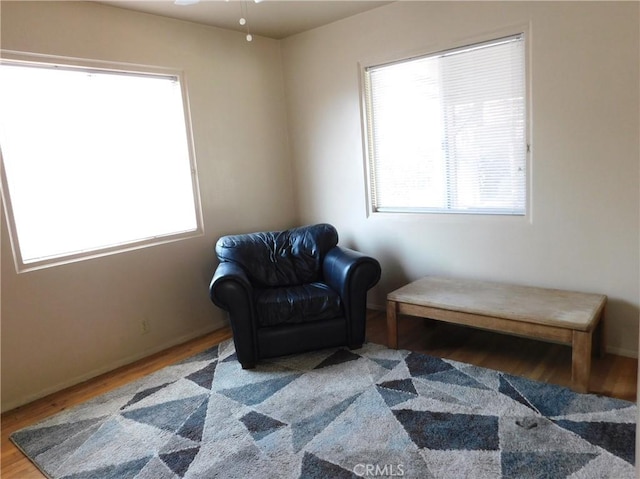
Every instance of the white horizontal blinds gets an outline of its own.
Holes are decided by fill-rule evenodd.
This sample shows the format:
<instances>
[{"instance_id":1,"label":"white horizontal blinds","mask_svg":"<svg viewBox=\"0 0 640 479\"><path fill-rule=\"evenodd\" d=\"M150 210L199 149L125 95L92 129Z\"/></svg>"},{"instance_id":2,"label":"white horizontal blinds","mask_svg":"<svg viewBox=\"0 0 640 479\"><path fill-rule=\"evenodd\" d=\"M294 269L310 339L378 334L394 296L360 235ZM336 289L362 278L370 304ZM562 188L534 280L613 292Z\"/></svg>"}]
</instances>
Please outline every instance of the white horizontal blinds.
<instances>
[{"instance_id":1,"label":"white horizontal blinds","mask_svg":"<svg viewBox=\"0 0 640 479\"><path fill-rule=\"evenodd\" d=\"M520 35L425 57L369 68L367 72L369 131L369 152L372 203L375 211L431 211L524 214L526 193L525 80L524 71L524 37Z\"/></svg>"},{"instance_id":2,"label":"white horizontal blinds","mask_svg":"<svg viewBox=\"0 0 640 479\"><path fill-rule=\"evenodd\" d=\"M444 188L444 166L442 154L442 122L438 62L429 58L394 64L369 70L370 91L371 143L374 203L376 209L414 207L442 207L446 196Z\"/></svg>"},{"instance_id":3,"label":"white horizontal blinds","mask_svg":"<svg viewBox=\"0 0 640 479\"><path fill-rule=\"evenodd\" d=\"M440 58L445 141L449 169L449 208L457 210L479 209L484 210L497 210L509 213L524 213L526 148L525 131L524 44L522 36L513 38L446 55Z\"/></svg>"}]
</instances>

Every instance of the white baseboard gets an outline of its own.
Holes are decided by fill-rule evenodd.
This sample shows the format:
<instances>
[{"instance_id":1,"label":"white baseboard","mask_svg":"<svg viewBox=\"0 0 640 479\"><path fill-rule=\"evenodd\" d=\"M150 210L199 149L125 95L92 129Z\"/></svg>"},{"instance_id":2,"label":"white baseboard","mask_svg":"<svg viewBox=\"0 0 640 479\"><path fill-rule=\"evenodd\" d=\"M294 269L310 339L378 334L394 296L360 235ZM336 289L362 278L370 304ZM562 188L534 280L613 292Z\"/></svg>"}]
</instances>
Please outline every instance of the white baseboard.
<instances>
[{"instance_id":1,"label":"white baseboard","mask_svg":"<svg viewBox=\"0 0 640 479\"><path fill-rule=\"evenodd\" d=\"M45 397L49 395L60 391L132 363L175 346L205 335L219 329L226 324L222 321L214 321L209 326L172 339L148 349L143 350L135 354L110 363L104 366L75 377L66 380L53 386L43 389L39 391L10 401L2 405L1 412L3 413Z\"/></svg>"}]
</instances>

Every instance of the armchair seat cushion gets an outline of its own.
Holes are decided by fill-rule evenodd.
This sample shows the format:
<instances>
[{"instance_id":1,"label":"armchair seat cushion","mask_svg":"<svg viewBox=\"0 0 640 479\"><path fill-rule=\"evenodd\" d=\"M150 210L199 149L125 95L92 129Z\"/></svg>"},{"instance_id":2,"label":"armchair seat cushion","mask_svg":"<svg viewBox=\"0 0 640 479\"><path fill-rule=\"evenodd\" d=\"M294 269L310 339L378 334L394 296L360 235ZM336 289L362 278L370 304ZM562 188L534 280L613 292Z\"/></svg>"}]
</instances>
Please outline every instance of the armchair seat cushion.
<instances>
[{"instance_id":1,"label":"armchair seat cushion","mask_svg":"<svg viewBox=\"0 0 640 479\"><path fill-rule=\"evenodd\" d=\"M316 282L296 286L276 287L256 289L254 295L257 317L259 327L267 327L282 324L291 324L337 318L344 314L340 295L324 283Z\"/></svg>"}]
</instances>

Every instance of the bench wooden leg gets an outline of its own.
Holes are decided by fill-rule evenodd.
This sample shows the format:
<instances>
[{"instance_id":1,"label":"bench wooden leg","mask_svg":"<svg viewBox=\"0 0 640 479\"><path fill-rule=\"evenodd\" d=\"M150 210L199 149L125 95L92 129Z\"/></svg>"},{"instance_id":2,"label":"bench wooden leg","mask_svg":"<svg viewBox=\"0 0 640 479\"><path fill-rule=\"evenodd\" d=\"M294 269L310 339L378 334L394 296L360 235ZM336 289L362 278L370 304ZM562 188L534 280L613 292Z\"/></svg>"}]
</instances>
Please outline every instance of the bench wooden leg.
<instances>
[{"instance_id":1,"label":"bench wooden leg","mask_svg":"<svg viewBox=\"0 0 640 479\"><path fill-rule=\"evenodd\" d=\"M572 388L577 392L588 392L591 366L592 332L573 331L572 336Z\"/></svg>"},{"instance_id":2,"label":"bench wooden leg","mask_svg":"<svg viewBox=\"0 0 640 479\"><path fill-rule=\"evenodd\" d=\"M397 303L394 301L387 301L387 333L388 347L394 349L398 349L398 337L397 314Z\"/></svg>"},{"instance_id":3,"label":"bench wooden leg","mask_svg":"<svg viewBox=\"0 0 640 479\"><path fill-rule=\"evenodd\" d=\"M596 353L599 358L604 358L606 353L606 339L604 322L605 316L605 311L603 310L600 320L597 325L595 331L596 349Z\"/></svg>"}]
</instances>

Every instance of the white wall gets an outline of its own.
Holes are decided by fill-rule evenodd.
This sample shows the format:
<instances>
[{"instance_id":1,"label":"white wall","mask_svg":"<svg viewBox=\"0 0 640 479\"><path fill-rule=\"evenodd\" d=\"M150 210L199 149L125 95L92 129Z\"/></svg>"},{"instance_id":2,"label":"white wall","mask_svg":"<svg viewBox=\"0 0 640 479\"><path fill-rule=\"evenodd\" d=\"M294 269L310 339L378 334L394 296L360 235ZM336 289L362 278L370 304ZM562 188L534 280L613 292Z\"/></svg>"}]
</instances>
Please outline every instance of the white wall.
<instances>
[{"instance_id":1,"label":"white wall","mask_svg":"<svg viewBox=\"0 0 640 479\"><path fill-rule=\"evenodd\" d=\"M638 348L639 284L639 48L639 5L635 2L399 2L283 40L283 62L288 109L289 133L301 222L329 221L336 225L343 241L380 259L383 268L382 280L369 297L372 304L382 307L387 293L405 282L429 274L492 280L601 293L609 295L606 329L608 350L635 357ZM522 24L529 25L531 55L532 137L531 215L527 218L432 215L366 215L358 62L385 60L442 48Z\"/></svg>"},{"instance_id":2,"label":"white wall","mask_svg":"<svg viewBox=\"0 0 640 479\"><path fill-rule=\"evenodd\" d=\"M291 226L295 219L290 161L288 151L280 47L279 42L258 37L249 45L242 34L133 12L97 4L80 2L1 2L1 45L3 49L179 68L185 71L190 100L195 148L202 197L205 233L202 237L22 274L15 272L4 214L2 220L2 307L2 409L5 410L221 326L225 317L208 299L208 284L215 267L213 246L219 235ZM144 318L150 322L150 332L142 336L140 322Z\"/></svg>"}]
</instances>

